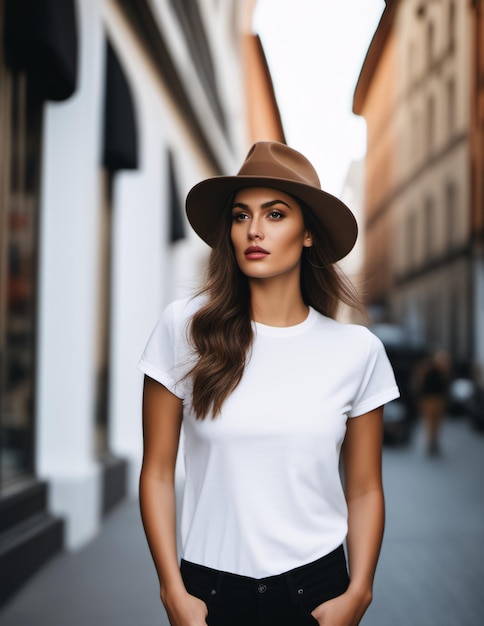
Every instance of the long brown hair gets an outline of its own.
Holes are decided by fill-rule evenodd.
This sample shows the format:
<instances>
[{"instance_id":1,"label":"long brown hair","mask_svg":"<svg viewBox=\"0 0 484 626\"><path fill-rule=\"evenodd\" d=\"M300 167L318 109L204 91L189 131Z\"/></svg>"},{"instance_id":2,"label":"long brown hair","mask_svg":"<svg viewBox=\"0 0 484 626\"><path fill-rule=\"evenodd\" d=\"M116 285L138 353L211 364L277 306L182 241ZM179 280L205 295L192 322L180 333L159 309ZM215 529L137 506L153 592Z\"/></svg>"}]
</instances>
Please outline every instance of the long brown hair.
<instances>
[{"instance_id":1,"label":"long brown hair","mask_svg":"<svg viewBox=\"0 0 484 626\"><path fill-rule=\"evenodd\" d=\"M193 382L192 407L197 419L203 419L211 410L214 417L219 414L224 401L240 382L248 359L253 339L251 320L250 293L248 278L239 270L230 236L232 217L231 211L233 200L232 196L223 215L216 241L211 253L207 269L205 285L198 293L207 295L207 302L194 314L190 326L189 335L197 357L197 362L187 375ZM326 316L334 318L340 303L344 303L362 312L364 308L355 289L349 280L331 260L334 256L331 245L323 226L308 207L295 197L302 210L306 229L313 235L313 245L309 248L303 248L301 267L301 291L304 303Z\"/></svg>"}]
</instances>

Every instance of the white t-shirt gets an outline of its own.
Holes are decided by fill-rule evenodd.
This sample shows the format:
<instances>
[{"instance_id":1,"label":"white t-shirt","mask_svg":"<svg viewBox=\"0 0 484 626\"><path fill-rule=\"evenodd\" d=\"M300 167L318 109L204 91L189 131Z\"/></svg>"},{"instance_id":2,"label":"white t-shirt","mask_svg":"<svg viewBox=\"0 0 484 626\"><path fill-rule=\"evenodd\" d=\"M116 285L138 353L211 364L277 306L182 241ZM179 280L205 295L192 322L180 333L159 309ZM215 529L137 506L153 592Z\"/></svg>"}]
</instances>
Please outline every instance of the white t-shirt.
<instances>
[{"instance_id":1,"label":"white t-shirt","mask_svg":"<svg viewBox=\"0 0 484 626\"><path fill-rule=\"evenodd\" d=\"M347 532L347 508L339 474L339 455L348 420L380 406L399 396L392 369L380 340L363 326L341 324L311 309L306 320L292 327L272 327L253 322L254 338L251 354L241 381L223 405L221 415L196 421L191 409L190 381L180 381L194 360L187 336L189 321L200 305L200 298L177 301L168 306L155 328L142 356L139 369L161 383L184 401L183 425L186 478L181 520L182 555L185 560L216 569L257 578L274 575L313 561L329 553L344 542Z\"/></svg>"}]
</instances>

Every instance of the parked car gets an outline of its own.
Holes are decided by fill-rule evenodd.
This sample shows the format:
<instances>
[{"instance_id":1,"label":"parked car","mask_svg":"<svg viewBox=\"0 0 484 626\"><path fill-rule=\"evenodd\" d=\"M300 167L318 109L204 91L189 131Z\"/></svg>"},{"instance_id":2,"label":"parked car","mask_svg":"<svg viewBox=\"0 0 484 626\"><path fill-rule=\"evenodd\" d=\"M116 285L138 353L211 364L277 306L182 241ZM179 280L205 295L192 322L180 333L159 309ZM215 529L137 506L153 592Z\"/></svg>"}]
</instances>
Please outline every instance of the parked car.
<instances>
[{"instance_id":1,"label":"parked car","mask_svg":"<svg viewBox=\"0 0 484 626\"><path fill-rule=\"evenodd\" d=\"M395 376L400 392L401 397L385 405L384 418L384 443L388 445L399 445L408 443L410 439L413 425L417 416L417 404L414 383L415 370L418 363L428 355L424 345L412 342L405 328L395 324L379 323L370 326L370 330L382 341L394 370Z\"/></svg>"}]
</instances>

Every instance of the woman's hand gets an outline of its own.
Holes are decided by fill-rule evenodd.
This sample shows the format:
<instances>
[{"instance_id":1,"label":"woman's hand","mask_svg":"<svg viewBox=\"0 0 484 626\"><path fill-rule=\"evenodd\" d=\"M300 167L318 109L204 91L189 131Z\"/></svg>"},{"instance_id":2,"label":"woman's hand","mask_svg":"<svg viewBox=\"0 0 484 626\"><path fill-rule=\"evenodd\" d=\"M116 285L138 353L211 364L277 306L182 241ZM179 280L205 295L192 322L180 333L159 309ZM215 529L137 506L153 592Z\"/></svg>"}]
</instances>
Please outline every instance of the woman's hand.
<instances>
[{"instance_id":1,"label":"woman's hand","mask_svg":"<svg viewBox=\"0 0 484 626\"><path fill-rule=\"evenodd\" d=\"M371 597L367 595L363 596L359 594L354 593L348 589L344 594L325 602L314 609L311 614L317 621L320 626L357 626L360 622L371 601Z\"/></svg>"},{"instance_id":2,"label":"woman's hand","mask_svg":"<svg viewBox=\"0 0 484 626\"><path fill-rule=\"evenodd\" d=\"M171 626L207 626L206 618L208 614L208 609L206 604L200 599L190 594L184 590L180 590L175 593L167 595L162 594L162 600L166 610L169 620Z\"/></svg>"}]
</instances>

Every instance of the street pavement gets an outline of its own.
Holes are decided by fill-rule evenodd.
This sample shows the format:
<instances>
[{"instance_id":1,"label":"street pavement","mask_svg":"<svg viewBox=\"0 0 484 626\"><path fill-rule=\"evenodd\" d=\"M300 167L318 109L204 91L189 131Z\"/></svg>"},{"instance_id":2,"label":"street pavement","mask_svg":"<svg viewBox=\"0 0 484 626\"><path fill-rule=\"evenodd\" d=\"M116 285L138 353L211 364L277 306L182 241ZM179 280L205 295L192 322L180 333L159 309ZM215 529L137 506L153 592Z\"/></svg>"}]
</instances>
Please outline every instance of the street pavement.
<instances>
[{"instance_id":1,"label":"street pavement","mask_svg":"<svg viewBox=\"0 0 484 626\"><path fill-rule=\"evenodd\" d=\"M465 420L449 420L444 423L441 456L433 459L426 456L422 432L417 428L410 446L401 448L386 448L384 452L384 475L387 505L387 521L386 532L375 584L374 600L360 626L484 626L484 436L473 431ZM158 597L157 580L143 534L137 503L126 500L108 516L99 535L86 547L76 553L64 553L53 559L16 594L0 613L1 626L162 626L169 626Z\"/></svg>"}]
</instances>

